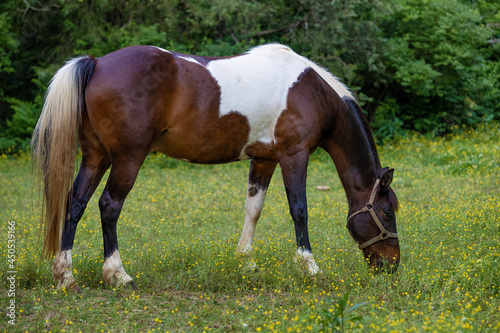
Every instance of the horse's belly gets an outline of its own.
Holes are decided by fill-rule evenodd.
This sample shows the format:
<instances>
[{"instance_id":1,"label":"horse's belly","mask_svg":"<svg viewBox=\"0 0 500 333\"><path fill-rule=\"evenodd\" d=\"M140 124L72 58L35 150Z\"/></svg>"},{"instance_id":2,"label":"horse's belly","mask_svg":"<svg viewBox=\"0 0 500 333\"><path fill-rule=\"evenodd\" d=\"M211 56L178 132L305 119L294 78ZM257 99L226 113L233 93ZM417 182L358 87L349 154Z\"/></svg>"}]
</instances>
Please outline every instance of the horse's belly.
<instances>
[{"instance_id":1,"label":"horse's belly","mask_svg":"<svg viewBox=\"0 0 500 333\"><path fill-rule=\"evenodd\" d=\"M158 139L153 142L152 149L163 153L174 158L191 162L208 164L225 163L244 159L248 156L241 156L248 141L249 128L247 118L237 113L232 113L206 123L202 126L198 126L197 122L191 122L187 120L192 118L188 117L186 121L181 122L166 129Z\"/></svg>"}]
</instances>

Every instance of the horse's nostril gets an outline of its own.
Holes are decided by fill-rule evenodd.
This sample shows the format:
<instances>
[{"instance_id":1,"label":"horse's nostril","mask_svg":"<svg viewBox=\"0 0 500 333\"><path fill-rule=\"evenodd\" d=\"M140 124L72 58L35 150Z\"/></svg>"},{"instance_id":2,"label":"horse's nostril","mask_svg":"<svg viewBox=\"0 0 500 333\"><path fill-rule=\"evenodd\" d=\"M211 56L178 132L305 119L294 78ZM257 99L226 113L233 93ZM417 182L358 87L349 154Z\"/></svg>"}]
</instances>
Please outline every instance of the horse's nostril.
<instances>
[{"instance_id":1,"label":"horse's nostril","mask_svg":"<svg viewBox=\"0 0 500 333\"><path fill-rule=\"evenodd\" d=\"M376 274L384 272L384 273L393 274L397 272L399 265L399 260L395 260L394 262L390 262L384 258L375 258L377 259L372 259L369 264L371 270Z\"/></svg>"},{"instance_id":2,"label":"horse's nostril","mask_svg":"<svg viewBox=\"0 0 500 333\"><path fill-rule=\"evenodd\" d=\"M393 274L397 272L399 265L399 260L398 260L396 261L395 261L391 264L390 264L388 268L388 272L389 274Z\"/></svg>"},{"instance_id":3,"label":"horse's nostril","mask_svg":"<svg viewBox=\"0 0 500 333\"><path fill-rule=\"evenodd\" d=\"M374 273L377 274L383 271L384 269L384 264L382 260L377 258L378 259L374 259L370 260L369 265L370 270Z\"/></svg>"}]
</instances>

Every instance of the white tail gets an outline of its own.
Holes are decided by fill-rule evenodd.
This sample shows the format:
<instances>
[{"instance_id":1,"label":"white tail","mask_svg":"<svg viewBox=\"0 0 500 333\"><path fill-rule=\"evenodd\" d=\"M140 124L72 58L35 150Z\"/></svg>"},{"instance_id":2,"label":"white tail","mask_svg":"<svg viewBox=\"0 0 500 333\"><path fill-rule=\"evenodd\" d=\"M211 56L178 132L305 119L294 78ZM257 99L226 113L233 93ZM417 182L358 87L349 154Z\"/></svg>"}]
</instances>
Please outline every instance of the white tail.
<instances>
[{"instance_id":1,"label":"white tail","mask_svg":"<svg viewBox=\"0 0 500 333\"><path fill-rule=\"evenodd\" d=\"M80 57L68 61L54 76L47 91L43 108L32 138L32 158L35 163L35 169L38 177L43 179L43 202L42 221L44 221L44 241L42 254L48 258L58 252L63 225L70 195L75 168L75 159L78 146L77 135L81 121L81 114L84 107L84 92L96 64L96 60L91 57Z\"/></svg>"}]
</instances>

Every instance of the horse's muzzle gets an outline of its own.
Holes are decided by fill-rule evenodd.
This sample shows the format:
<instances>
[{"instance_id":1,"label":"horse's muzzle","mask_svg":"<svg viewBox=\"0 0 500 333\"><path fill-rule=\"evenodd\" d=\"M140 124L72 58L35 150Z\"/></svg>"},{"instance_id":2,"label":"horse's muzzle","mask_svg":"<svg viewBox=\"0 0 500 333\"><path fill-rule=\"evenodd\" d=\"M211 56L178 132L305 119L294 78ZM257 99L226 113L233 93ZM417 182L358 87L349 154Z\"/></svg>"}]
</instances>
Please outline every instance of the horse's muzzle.
<instances>
[{"instance_id":1,"label":"horse's muzzle","mask_svg":"<svg viewBox=\"0 0 500 333\"><path fill-rule=\"evenodd\" d=\"M393 274L397 272L399 265L399 259L397 259L392 262L390 262L386 259L382 257L378 257L378 258L371 260L370 259L369 266L371 271L377 274L382 273Z\"/></svg>"}]
</instances>

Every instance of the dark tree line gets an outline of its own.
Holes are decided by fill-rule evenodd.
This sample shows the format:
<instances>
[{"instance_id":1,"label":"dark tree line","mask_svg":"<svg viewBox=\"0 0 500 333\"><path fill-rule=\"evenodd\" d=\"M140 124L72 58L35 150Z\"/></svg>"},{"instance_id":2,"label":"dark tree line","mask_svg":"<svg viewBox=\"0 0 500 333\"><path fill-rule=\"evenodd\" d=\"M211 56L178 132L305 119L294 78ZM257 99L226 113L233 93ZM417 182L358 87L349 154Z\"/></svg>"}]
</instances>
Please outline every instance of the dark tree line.
<instances>
[{"instance_id":1,"label":"dark tree line","mask_svg":"<svg viewBox=\"0 0 500 333\"><path fill-rule=\"evenodd\" d=\"M267 42L281 42L327 68L351 88L359 100L379 139L390 138L412 130L424 133L445 134L460 126L500 120L500 2L485 0L276 0L210 0L167 0L163 1L115 0L97 1L73 0L3 1L0 7L0 151L25 149L41 109L44 93L49 80L65 59L82 54L100 56L127 45L150 44L180 52L214 56L240 53L252 46Z\"/></svg>"}]
</instances>

